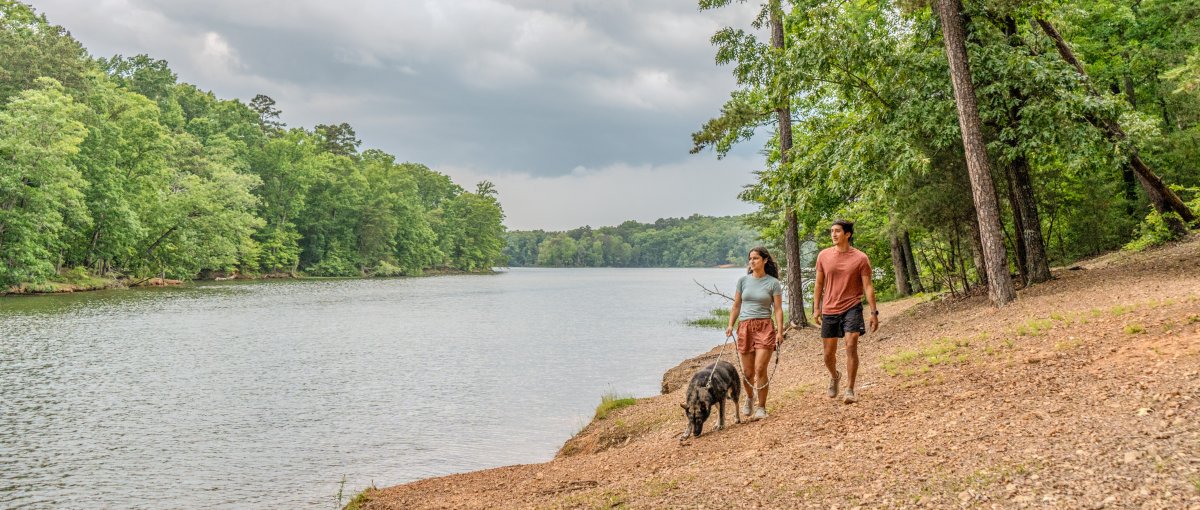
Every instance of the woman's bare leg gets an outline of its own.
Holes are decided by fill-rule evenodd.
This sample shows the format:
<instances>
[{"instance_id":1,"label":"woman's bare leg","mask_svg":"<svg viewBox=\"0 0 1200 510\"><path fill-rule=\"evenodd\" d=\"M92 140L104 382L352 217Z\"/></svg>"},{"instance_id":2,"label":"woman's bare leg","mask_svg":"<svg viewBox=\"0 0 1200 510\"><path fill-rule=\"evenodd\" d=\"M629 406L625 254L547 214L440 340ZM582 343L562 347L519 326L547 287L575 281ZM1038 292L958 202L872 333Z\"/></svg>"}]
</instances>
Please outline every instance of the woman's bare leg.
<instances>
[{"instance_id":1,"label":"woman's bare leg","mask_svg":"<svg viewBox=\"0 0 1200 510\"><path fill-rule=\"evenodd\" d=\"M755 386L760 388L758 396L758 406L765 408L766 404L769 383L767 369L774 350L768 349L757 349L754 354L754 360Z\"/></svg>"},{"instance_id":2,"label":"woman's bare leg","mask_svg":"<svg viewBox=\"0 0 1200 510\"><path fill-rule=\"evenodd\" d=\"M752 401L754 397L753 387L755 376L755 352L749 353L739 353L741 358L743 379L742 382L745 393L745 397L748 401Z\"/></svg>"}]
</instances>

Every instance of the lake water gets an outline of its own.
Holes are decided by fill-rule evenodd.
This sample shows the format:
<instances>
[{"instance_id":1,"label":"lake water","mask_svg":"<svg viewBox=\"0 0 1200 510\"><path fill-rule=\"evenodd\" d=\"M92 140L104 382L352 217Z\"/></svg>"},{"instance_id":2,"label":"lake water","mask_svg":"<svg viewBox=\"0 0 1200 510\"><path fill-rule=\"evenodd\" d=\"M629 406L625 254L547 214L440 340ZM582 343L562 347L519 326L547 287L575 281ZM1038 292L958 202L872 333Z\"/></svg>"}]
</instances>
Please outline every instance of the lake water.
<instances>
[{"instance_id":1,"label":"lake water","mask_svg":"<svg viewBox=\"0 0 1200 510\"><path fill-rule=\"evenodd\" d=\"M361 280L319 280L210 283L193 286L0 299L0 508L333 508L344 478L345 499L372 483L381 487L428 477L517 463L544 462L587 421L603 394L657 395L663 371L723 341L722 331L689 327L685 322L724 304L722 298L706 295L692 280L730 292L742 269L513 269L495 275Z\"/></svg>"}]
</instances>

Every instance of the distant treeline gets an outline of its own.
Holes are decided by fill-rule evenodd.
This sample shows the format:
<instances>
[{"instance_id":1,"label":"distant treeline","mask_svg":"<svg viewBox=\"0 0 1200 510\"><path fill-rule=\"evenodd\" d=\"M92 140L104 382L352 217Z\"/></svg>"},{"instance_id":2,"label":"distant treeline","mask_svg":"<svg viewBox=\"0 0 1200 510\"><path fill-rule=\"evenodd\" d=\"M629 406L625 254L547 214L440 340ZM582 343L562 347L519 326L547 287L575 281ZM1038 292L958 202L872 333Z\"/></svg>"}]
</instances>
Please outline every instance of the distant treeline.
<instances>
[{"instance_id":1,"label":"distant treeline","mask_svg":"<svg viewBox=\"0 0 1200 510\"><path fill-rule=\"evenodd\" d=\"M359 152L360 141L348 123L317 125L314 129L285 128L271 98L261 94L248 103L221 99L190 84L179 82L167 63L144 55L95 59L62 27L54 26L24 3L4 2L0 4L0 289L23 282L40 282L68 269L129 278L157 275L186 279L209 273L295 273L328 276L415 274L427 269L485 270L500 262L504 239L503 215L492 184L484 181L471 193L420 163L398 163L395 157L373 148Z\"/></svg>"},{"instance_id":2,"label":"distant treeline","mask_svg":"<svg viewBox=\"0 0 1200 510\"><path fill-rule=\"evenodd\" d=\"M587 226L564 232L528 231L511 231L506 234L507 243L504 251L510 266L583 267L698 267L744 263L747 251L760 241L754 229L747 225L743 217L714 217L694 215L687 218L660 219L650 224L627 221L616 227L591 228Z\"/></svg>"}]
</instances>

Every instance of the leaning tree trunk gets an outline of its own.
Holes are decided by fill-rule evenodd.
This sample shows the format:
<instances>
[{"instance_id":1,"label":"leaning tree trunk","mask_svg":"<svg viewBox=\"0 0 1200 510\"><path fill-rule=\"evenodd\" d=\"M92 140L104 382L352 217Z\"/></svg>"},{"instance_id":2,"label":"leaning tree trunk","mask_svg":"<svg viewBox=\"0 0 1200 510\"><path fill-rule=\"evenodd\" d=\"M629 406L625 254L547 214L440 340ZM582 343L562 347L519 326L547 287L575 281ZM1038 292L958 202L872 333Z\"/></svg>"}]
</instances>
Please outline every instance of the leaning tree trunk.
<instances>
[{"instance_id":1,"label":"leaning tree trunk","mask_svg":"<svg viewBox=\"0 0 1200 510\"><path fill-rule=\"evenodd\" d=\"M977 218L972 218L969 222L972 260L979 284L983 286L988 286L988 279L985 253L985 249L982 243L981 234ZM964 282L966 277L964 274Z\"/></svg>"},{"instance_id":2,"label":"leaning tree trunk","mask_svg":"<svg viewBox=\"0 0 1200 510\"><path fill-rule=\"evenodd\" d=\"M1020 156L1010 166L1011 176L1015 193L1017 213L1021 218L1021 230L1018 235L1023 239L1024 248L1025 270L1029 283L1038 283L1047 281L1051 278L1044 240L1040 225L1040 218L1033 190L1028 162L1024 156Z\"/></svg>"},{"instance_id":3,"label":"leaning tree trunk","mask_svg":"<svg viewBox=\"0 0 1200 510\"><path fill-rule=\"evenodd\" d=\"M904 257L911 286L917 292L921 293L925 292L924 288L921 282L917 266L908 231L904 231L901 236L902 250Z\"/></svg>"},{"instance_id":4,"label":"leaning tree trunk","mask_svg":"<svg viewBox=\"0 0 1200 510\"><path fill-rule=\"evenodd\" d=\"M1164 218L1175 235L1186 235L1188 230L1186 225L1194 222L1196 218L1193 213L1182 201L1145 163L1135 147L1129 146L1128 164L1136 175L1156 211L1160 213L1176 212L1183 221L1168 216ZM1060 55L1067 62L1081 75L1091 95L1099 97L1099 93L1091 83L1088 75L1068 44L1052 25L1043 18L1036 21L1044 31L1055 43ZM1104 131L1110 142L1120 146L1125 144L1127 136L1116 119L1101 119L1089 114L1088 120L1094 125Z\"/></svg>"},{"instance_id":5,"label":"leaning tree trunk","mask_svg":"<svg viewBox=\"0 0 1200 510\"><path fill-rule=\"evenodd\" d=\"M895 278L896 289L899 296L906 296L911 295L912 289L907 274L907 266L903 251L903 247L898 235L894 232L889 235L891 252Z\"/></svg>"},{"instance_id":6,"label":"leaning tree trunk","mask_svg":"<svg viewBox=\"0 0 1200 510\"><path fill-rule=\"evenodd\" d=\"M800 254L799 225L797 214L793 207L789 205L784 208L787 225L785 235L785 255L788 268L786 279L787 293L789 297L788 312L791 324L798 327L808 326L804 304L802 264ZM779 126L781 166L786 167L790 159L790 152L792 145L791 117L789 103L789 96L786 89L780 92L776 112ZM779 0L772 0L770 7L770 20L772 32L772 47L781 54L784 47L782 12Z\"/></svg>"},{"instance_id":7,"label":"leaning tree trunk","mask_svg":"<svg viewBox=\"0 0 1200 510\"><path fill-rule=\"evenodd\" d=\"M1007 172L1008 192L1008 197L1012 213L1015 234L1014 237L1014 249L1017 260L1017 265L1022 281L1028 284L1027 259L1025 242L1022 233L1024 229L1016 195L1015 180L1013 173L1013 167L1015 162L1010 162L1006 167Z\"/></svg>"},{"instance_id":8,"label":"leaning tree trunk","mask_svg":"<svg viewBox=\"0 0 1200 510\"><path fill-rule=\"evenodd\" d=\"M1010 196L1016 230L1017 257L1021 274L1026 284L1048 281L1051 277L1045 247L1036 200L1033 190L1029 161L1023 152L1018 152L1018 156L1007 166ZM1018 87L1013 86L1008 90L1015 101L1007 113L1009 125L1018 131L1022 120L1022 108L1028 101L1027 95ZM1015 47L1023 44L1018 35L1017 23L1013 17L1009 16L1004 19L1003 32L1009 37L1010 45ZM1013 150L1018 149L1017 142L1013 140L1008 143Z\"/></svg>"},{"instance_id":9,"label":"leaning tree trunk","mask_svg":"<svg viewBox=\"0 0 1200 510\"><path fill-rule=\"evenodd\" d=\"M1009 275L999 211L982 134L975 93L971 78L965 43L965 31L960 13L962 9L960 0L937 0L935 4L941 23L955 96L963 142L979 226L988 282L989 296L995 306L1002 306L1015 299L1015 292Z\"/></svg>"}]
</instances>

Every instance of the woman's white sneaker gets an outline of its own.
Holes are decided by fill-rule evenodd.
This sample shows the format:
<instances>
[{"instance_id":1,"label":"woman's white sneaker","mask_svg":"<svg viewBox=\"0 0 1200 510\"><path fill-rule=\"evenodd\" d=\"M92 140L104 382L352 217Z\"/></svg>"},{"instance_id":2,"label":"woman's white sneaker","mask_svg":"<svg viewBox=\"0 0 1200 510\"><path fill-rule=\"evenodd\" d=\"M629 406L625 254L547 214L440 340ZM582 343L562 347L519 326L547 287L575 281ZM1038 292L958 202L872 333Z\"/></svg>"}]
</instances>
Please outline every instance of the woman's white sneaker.
<instances>
[{"instance_id":1,"label":"woman's white sneaker","mask_svg":"<svg viewBox=\"0 0 1200 510\"><path fill-rule=\"evenodd\" d=\"M753 419L757 420L766 418L769 415L764 407L759 407L754 411Z\"/></svg>"},{"instance_id":2,"label":"woman's white sneaker","mask_svg":"<svg viewBox=\"0 0 1200 510\"><path fill-rule=\"evenodd\" d=\"M750 417L751 413L752 413L751 408L751 404L749 400L743 402L740 407L740 411L743 416Z\"/></svg>"}]
</instances>

